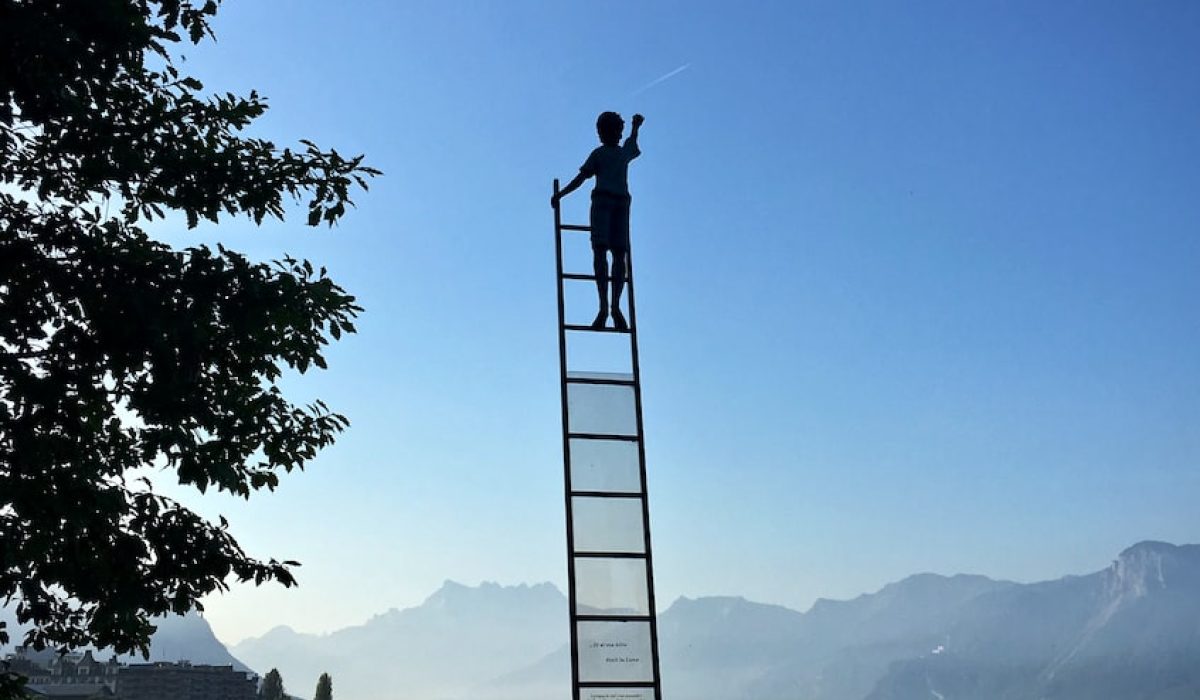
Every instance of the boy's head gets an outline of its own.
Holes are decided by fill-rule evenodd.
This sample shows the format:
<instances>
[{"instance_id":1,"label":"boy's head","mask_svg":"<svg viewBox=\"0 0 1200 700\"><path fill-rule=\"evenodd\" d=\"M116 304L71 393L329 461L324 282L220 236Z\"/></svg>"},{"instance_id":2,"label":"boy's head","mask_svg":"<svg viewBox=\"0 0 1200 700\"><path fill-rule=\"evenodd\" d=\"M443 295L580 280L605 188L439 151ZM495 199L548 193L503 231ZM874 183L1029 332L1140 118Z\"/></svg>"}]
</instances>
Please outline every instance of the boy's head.
<instances>
[{"instance_id":1,"label":"boy's head","mask_svg":"<svg viewBox=\"0 0 1200 700\"><path fill-rule=\"evenodd\" d=\"M596 124L597 133L601 142L606 145L618 145L624 128L624 122L620 115L615 112L607 111L599 115Z\"/></svg>"}]
</instances>

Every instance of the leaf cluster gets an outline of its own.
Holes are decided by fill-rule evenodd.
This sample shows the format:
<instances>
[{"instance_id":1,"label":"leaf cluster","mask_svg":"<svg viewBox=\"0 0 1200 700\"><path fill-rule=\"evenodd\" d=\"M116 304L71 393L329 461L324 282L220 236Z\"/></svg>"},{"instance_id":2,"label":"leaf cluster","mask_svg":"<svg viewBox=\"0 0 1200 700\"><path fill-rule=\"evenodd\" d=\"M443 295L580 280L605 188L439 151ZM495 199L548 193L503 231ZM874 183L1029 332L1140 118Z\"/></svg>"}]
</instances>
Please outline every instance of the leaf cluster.
<instances>
[{"instance_id":1,"label":"leaf cluster","mask_svg":"<svg viewBox=\"0 0 1200 700\"><path fill-rule=\"evenodd\" d=\"M201 82L179 71L176 46L209 38L218 3L175 0L0 0L0 604L16 602L18 621L32 625L24 641L34 647L86 645L147 652L152 616L200 608L199 599L235 580L293 584L292 562L260 561L245 554L223 521L214 524L156 492L146 475L156 469L200 490L215 489L244 497L277 486L280 472L302 468L348 424L322 403L294 406L276 386L284 368L326 367L323 351L329 341L355 331L353 320L361 310L354 298L310 262L291 259L261 264L220 246L176 250L151 238L142 226L175 212L191 225L234 215L282 219L290 200L307 205L309 225L332 225L345 213L353 188L364 188L378 171L305 140L294 150L243 133L268 107L260 95L203 95Z\"/></svg>"},{"instance_id":2,"label":"leaf cluster","mask_svg":"<svg viewBox=\"0 0 1200 700\"><path fill-rule=\"evenodd\" d=\"M199 79L181 74L169 49L181 40L180 29L194 42L211 33L208 21L218 9L213 0L198 6L177 0L0 0L0 181L37 194L38 199L60 198L74 203L119 194L125 221L161 217L169 210L181 211L192 227L202 218L217 222L222 214L247 214L259 223L267 216L283 218L287 197L307 200L309 225L333 224L346 210L352 185L367 188L367 179L379 172L362 164L363 156L346 157L304 139L300 149L279 148L271 141L243 136L242 132L267 110L267 100L253 91L246 97L229 94L205 96Z\"/></svg>"}]
</instances>

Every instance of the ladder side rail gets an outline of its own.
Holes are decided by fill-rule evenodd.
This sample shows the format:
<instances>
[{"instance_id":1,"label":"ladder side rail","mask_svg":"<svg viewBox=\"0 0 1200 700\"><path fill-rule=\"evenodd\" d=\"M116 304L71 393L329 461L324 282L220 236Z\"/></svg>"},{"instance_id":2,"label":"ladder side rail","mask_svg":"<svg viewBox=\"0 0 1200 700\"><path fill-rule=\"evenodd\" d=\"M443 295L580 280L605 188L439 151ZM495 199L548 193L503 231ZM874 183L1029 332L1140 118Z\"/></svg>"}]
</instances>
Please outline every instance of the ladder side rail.
<instances>
[{"instance_id":1,"label":"ladder side rail","mask_svg":"<svg viewBox=\"0 0 1200 700\"><path fill-rule=\"evenodd\" d=\"M645 436L643 424L643 415L638 344L638 327L634 288L632 284L628 284L626 292L628 301L633 384L635 399L636 429L639 440L637 441L642 495L641 499L647 583L647 600L650 614L649 623L655 700L662 700L661 677L659 655L656 600L654 587L653 562L650 527L649 499L645 450ZM628 281L633 279L632 248L631 240L626 255L626 274Z\"/></svg>"},{"instance_id":2,"label":"ladder side rail","mask_svg":"<svg viewBox=\"0 0 1200 700\"><path fill-rule=\"evenodd\" d=\"M572 700L579 700L579 661L577 612L576 607L575 562L573 520L569 419L568 408L567 357L564 289L563 274L562 225L560 207L554 207L556 266L556 280L560 369L562 439L563 446L565 510L566 524L568 607L569 616L572 689ZM557 201L560 190L560 184L557 178L553 182L553 193Z\"/></svg>"}]
</instances>

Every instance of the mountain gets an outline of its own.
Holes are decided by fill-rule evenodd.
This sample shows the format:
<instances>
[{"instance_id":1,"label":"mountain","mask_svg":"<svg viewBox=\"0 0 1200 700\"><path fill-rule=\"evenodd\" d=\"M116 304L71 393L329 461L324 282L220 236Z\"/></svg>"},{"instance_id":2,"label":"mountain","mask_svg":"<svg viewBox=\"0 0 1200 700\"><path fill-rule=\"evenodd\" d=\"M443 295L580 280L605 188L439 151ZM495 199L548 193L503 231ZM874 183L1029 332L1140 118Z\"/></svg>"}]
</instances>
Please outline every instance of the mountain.
<instances>
[{"instance_id":1,"label":"mountain","mask_svg":"<svg viewBox=\"0 0 1200 700\"><path fill-rule=\"evenodd\" d=\"M902 700L953 698L1009 700L1169 700L1200 698L1200 547L1144 542L1123 551L1109 568L1093 574L1030 584L996 581L981 576L918 574L849 601L820 600L805 613L733 598L681 599L659 616L660 646L665 695L677 700ZM564 649L536 664L506 676L489 686L505 688L497 698L540 700L561 697L568 655ZM558 694L544 690L558 680ZM491 699L487 691L476 696Z\"/></svg>"},{"instance_id":2,"label":"mountain","mask_svg":"<svg viewBox=\"0 0 1200 700\"><path fill-rule=\"evenodd\" d=\"M288 688L313 688L320 673L329 672L335 681L339 698L391 698L399 692L416 700L438 700L471 695L476 687L538 661L562 645L565 637L566 599L552 584L505 586L489 583L471 587L448 581L419 606L403 610L391 610L360 625L324 635L301 634L287 627L277 627L262 637L247 640L234 647L234 652L253 666L279 668ZM532 678L519 686L524 689L539 682Z\"/></svg>"},{"instance_id":3,"label":"mountain","mask_svg":"<svg viewBox=\"0 0 1200 700\"><path fill-rule=\"evenodd\" d=\"M1123 551L1108 569L1089 575L1024 586L978 597L946 631L946 644L939 654L899 661L881 678L868 700L904 700L932 695L950 697L1041 698L1047 700L1102 700L1106 698L1137 700L1170 700L1200 697L1200 545L1176 546L1159 542L1143 542Z\"/></svg>"},{"instance_id":4,"label":"mountain","mask_svg":"<svg viewBox=\"0 0 1200 700\"><path fill-rule=\"evenodd\" d=\"M150 661L189 661L195 664L231 665L238 671L252 671L230 653L224 645L217 639L207 621L197 613L193 612L186 615L158 618L153 621L157 628L151 638ZM0 621L6 622L10 635L10 645L0 647L0 658L23 640L22 628L17 625L14 611L0 606ZM145 660L139 655L121 657L122 662L141 663ZM107 659L109 655L101 652L99 658Z\"/></svg>"},{"instance_id":5,"label":"mountain","mask_svg":"<svg viewBox=\"0 0 1200 700\"><path fill-rule=\"evenodd\" d=\"M978 576L918 574L847 601L819 600L806 612L729 597L681 598L658 616L664 695L674 700L1190 700L1200 699L1200 546L1142 542L1120 553L1111 566L1094 573L1025 585ZM551 584L505 586L489 583L472 588L448 581L418 607L388 611L359 625L323 635L303 634L282 626L231 650L256 668L279 668L289 689L311 689L321 671L332 673L341 700L559 700L570 693L565 597ZM207 625L198 617L181 621L194 637L164 624L154 641L154 658L190 658L196 662L223 663L198 654L201 647L219 655Z\"/></svg>"},{"instance_id":6,"label":"mountain","mask_svg":"<svg viewBox=\"0 0 1200 700\"><path fill-rule=\"evenodd\" d=\"M252 669L230 653L224 644L217 639L207 621L199 613L192 612L185 615L175 615L153 620L157 628L151 639L150 661L189 661L194 664L231 665L236 670L248 672ZM132 663L143 663L143 658L139 655L123 659Z\"/></svg>"}]
</instances>

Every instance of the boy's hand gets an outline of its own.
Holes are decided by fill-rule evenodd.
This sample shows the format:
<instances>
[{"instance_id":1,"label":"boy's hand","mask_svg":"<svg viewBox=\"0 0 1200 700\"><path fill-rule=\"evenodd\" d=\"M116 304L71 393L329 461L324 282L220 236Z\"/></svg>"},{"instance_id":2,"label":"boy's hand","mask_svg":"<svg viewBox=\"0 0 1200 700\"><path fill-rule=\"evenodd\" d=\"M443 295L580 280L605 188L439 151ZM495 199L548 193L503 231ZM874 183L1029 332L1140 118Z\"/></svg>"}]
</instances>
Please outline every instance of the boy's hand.
<instances>
[{"instance_id":1,"label":"boy's hand","mask_svg":"<svg viewBox=\"0 0 1200 700\"><path fill-rule=\"evenodd\" d=\"M635 127L640 127L645 120L643 115L639 114L635 114L632 118L632 125Z\"/></svg>"}]
</instances>

